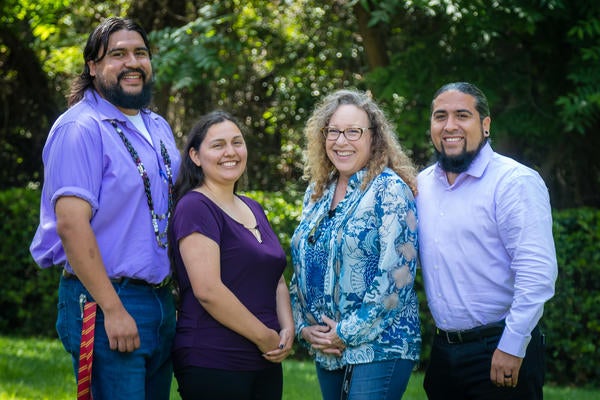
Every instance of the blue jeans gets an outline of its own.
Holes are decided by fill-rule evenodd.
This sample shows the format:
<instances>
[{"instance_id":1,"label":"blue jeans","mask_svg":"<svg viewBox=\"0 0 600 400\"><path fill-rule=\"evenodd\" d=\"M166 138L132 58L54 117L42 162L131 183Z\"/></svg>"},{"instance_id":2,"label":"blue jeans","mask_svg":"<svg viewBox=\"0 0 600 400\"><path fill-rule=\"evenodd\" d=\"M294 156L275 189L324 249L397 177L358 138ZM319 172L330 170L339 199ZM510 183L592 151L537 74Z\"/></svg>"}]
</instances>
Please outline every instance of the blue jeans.
<instances>
[{"instance_id":1,"label":"blue jeans","mask_svg":"<svg viewBox=\"0 0 600 400\"><path fill-rule=\"evenodd\" d=\"M384 361L353 365L346 368L330 371L323 369L317 365L316 369L323 400L337 400L341 399L343 386L348 383L348 400L397 400L401 399L406 389L414 365L414 361L402 359Z\"/></svg>"},{"instance_id":2,"label":"blue jeans","mask_svg":"<svg viewBox=\"0 0 600 400\"><path fill-rule=\"evenodd\" d=\"M175 306L173 296L169 287L157 289L144 285L130 283L125 279L120 283L112 283L124 306L137 323L141 344L140 348L131 353L126 353L110 350L109 344L104 325L104 316L99 306L97 312L92 373L92 395L95 400L112 399L136 400L141 399L169 399L172 377L171 348L175 332ZM75 377L77 377L82 320L80 301L81 294L89 301L94 301L79 279L62 277L59 285L58 314L56 328L64 347L72 356Z\"/></svg>"}]
</instances>

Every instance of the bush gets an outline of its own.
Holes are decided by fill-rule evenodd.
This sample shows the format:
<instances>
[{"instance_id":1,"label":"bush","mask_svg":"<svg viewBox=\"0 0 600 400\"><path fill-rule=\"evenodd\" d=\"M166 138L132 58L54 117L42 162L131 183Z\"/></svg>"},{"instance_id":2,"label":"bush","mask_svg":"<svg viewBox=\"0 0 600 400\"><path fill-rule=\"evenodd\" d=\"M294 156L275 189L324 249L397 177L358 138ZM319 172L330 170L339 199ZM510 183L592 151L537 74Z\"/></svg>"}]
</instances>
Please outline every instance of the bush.
<instances>
[{"instance_id":1,"label":"bush","mask_svg":"<svg viewBox=\"0 0 600 400\"><path fill-rule=\"evenodd\" d=\"M285 275L288 285L293 272L290 249L291 238L294 231L299 222L300 218L302 203L302 194L295 192L276 192L248 191L243 194L255 200L261 204L273 229L277 235L283 248L286 252L287 264Z\"/></svg>"},{"instance_id":2,"label":"bush","mask_svg":"<svg viewBox=\"0 0 600 400\"><path fill-rule=\"evenodd\" d=\"M554 233L559 269L555 295L546 306L541 325L548 339L547 364L547 381L562 385L568 385L600 387L600 352L595 338L600 337L600 252L597 247L600 240L600 210L584 208L554 212ZM3 223L0 227L0 234L3 239L0 245L0 260L6 273L0 283L0 334L55 336L54 326L56 317L57 287L61 270L55 269L41 270L32 260L28 248L38 223L40 191L32 189L11 189L0 193L0 213ZM292 192L275 192L250 191L243 193L258 201L263 207L287 254L288 264L285 274L289 283L292 272L289 248L291 237L300 217L302 193ZM428 361L433 333L435 327L426 303L421 274L419 272L415 283L420 302L423 341L422 358L419 368L424 370ZM306 352L297 348L297 358L306 357Z\"/></svg>"},{"instance_id":3,"label":"bush","mask_svg":"<svg viewBox=\"0 0 600 400\"><path fill-rule=\"evenodd\" d=\"M57 269L42 270L35 263L29 254L29 245L33 237L39 221L39 210L40 190L14 188L0 192L0 212L2 224L0 226L0 264L5 272L0 283L0 333L27 335L56 336L54 328L57 312L56 306L57 300L57 291L60 273Z\"/></svg>"},{"instance_id":4,"label":"bush","mask_svg":"<svg viewBox=\"0 0 600 400\"><path fill-rule=\"evenodd\" d=\"M547 359L547 377L549 381L562 385L589 386L600 387L600 353L597 339L600 335L600 252L598 243L600 243L600 210L584 208L554 212L554 233L559 269L555 295L546 306L542 321L548 344Z\"/></svg>"}]
</instances>

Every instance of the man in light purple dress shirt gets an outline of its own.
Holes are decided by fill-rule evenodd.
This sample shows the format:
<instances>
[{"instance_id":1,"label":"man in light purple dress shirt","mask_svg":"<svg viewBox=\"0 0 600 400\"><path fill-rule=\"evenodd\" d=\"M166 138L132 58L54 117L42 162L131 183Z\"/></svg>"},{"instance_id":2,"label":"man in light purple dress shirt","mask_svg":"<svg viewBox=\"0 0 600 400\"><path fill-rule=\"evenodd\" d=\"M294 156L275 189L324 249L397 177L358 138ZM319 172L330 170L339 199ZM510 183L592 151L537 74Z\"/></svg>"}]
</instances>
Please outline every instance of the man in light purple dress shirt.
<instances>
[{"instance_id":1,"label":"man in light purple dress shirt","mask_svg":"<svg viewBox=\"0 0 600 400\"><path fill-rule=\"evenodd\" d=\"M470 83L459 82L445 85L435 94L432 106L430 134L439 161L418 175L419 248L428 303L437 327L424 385L429 399L542 399L543 395L545 340L538 326L545 302L553 296L557 270L557 264L552 231L552 217L547 188L537 172L511 159L494 153L488 140L491 121L487 100L482 92Z\"/></svg>"},{"instance_id":2,"label":"man in light purple dress shirt","mask_svg":"<svg viewBox=\"0 0 600 400\"><path fill-rule=\"evenodd\" d=\"M93 301L98 305L96 321L91 391L95 399L169 399L172 374L170 354L175 328L175 307L171 290L167 284L170 274L166 232L168 219L172 208L172 188L181 160L168 122L146 108L151 99L152 79L151 55L147 35L139 25L129 19L107 18L90 34L84 52L84 70L71 87L68 110L59 117L52 127L43 151L44 175L39 226L30 247L31 254L42 268L57 266L63 270L59 291L57 330L65 348L72 356L74 370L77 377L83 308L86 302Z\"/></svg>"}]
</instances>

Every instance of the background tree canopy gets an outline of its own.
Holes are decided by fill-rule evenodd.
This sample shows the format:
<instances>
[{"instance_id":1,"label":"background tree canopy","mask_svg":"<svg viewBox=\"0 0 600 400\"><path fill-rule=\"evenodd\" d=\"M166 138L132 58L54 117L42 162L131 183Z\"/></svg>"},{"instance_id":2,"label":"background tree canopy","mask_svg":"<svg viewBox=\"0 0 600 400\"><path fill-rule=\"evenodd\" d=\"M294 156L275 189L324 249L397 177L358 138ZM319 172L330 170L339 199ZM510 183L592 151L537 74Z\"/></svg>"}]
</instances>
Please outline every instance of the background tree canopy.
<instances>
[{"instance_id":1,"label":"background tree canopy","mask_svg":"<svg viewBox=\"0 0 600 400\"><path fill-rule=\"evenodd\" d=\"M4 0L0 4L0 171L0 188L21 187L42 180L41 150L52 122L66 107L65 95L71 78L82 70L82 49L88 34L99 21L109 15L130 16L141 22L153 40L156 87L153 107L168 119L180 140L200 115L215 108L229 109L247 125L250 158L246 184L249 189L303 191L302 170L303 126L316 101L332 90L348 86L371 91L395 123L401 142L421 167L431 163L431 148L427 134L431 96L437 88L448 81L470 81L481 87L488 96L492 110L493 148L539 170L549 187L554 208L600 206L600 163L597 156L600 140L600 2L589 0L416 0L399 2L395 0L293 0L218 1L142 0L136 1Z\"/></svg>"}]
</instances>

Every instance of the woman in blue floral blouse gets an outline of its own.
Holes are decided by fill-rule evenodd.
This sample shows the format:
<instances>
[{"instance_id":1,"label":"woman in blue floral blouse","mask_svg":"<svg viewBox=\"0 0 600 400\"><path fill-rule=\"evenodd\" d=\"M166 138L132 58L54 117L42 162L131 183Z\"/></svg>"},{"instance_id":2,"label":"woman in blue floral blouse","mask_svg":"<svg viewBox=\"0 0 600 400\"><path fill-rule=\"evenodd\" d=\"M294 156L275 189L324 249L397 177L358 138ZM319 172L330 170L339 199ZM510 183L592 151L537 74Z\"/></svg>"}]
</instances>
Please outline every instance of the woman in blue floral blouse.
<instances>
[{"instance_id":1,"label":"woman in blue floral blouse","mask_svg":"<svg viewBox=\"0 0 600 400\"><path fill-rule=\"evenodd\" d=\"M310 182L305 194L301 220L292 238L292 253L294 272L290 289L297 336L314 357L323 400L344 399L400 399L405 391L412 369L419 358L421 340L417 297L413 286L417 267L417 216L414 197L416 190L416 169L397 141L394 131L381 109L366 93L350 90L340 90L324 98L316 107L305 128L307 143L305 175Z\"/></svg>"}]
</instances>

